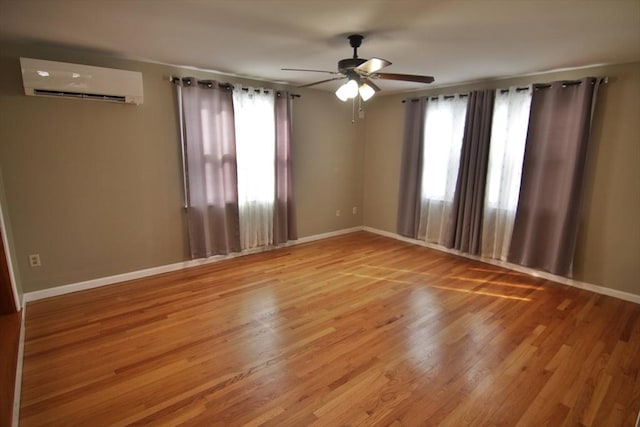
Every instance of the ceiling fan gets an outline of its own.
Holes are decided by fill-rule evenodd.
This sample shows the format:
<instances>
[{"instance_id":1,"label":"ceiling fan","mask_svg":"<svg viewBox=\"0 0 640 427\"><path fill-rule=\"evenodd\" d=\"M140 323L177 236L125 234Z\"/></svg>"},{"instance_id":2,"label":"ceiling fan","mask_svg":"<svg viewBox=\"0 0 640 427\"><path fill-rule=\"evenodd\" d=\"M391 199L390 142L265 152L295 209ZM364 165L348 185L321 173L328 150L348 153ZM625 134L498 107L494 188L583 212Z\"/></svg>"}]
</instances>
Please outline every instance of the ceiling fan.
<instances>
[{"instance_id":1,"label":"ceiling fan","mask_svg":"<svg viewBox=\"0 0 640 427\"><path fill-rule=\"evenodd\" d=\"M366 59L357 57L357 49L361 46L364 36L358 34L354 34L347 37L353 50L353 57L340 60L338 63L338 71L332 71L286 68L281 70L290 71L316 72L332 74L338 76L327 79L299 86L300 88L313 86L331 81L347 79L347 82L340 86L336 92L336 96L343 101L355 98L359 94L362 100L366 101L381 89L370 80L374 79L391 80L423 83L428 84L434 81L433 76L414 75L390 73L380 73L379 70L392 64L391 62L384 59L376 58Z\"/></svg>"}]
</instances>

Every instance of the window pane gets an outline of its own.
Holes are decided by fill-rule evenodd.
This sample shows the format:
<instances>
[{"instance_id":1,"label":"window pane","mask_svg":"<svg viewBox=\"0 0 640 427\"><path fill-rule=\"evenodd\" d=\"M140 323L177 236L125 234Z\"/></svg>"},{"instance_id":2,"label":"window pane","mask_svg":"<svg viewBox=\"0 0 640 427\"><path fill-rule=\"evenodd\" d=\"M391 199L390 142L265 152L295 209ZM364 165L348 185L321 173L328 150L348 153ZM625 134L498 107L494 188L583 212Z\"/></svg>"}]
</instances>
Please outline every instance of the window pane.
<instances>
[{"instance_id":1,"label":"window pane","mask_svg":"<svg viewBox=\"0 0 640 427\"><path fill-rule=\"evenodd\" d=\"M425 124L423 169L422 188L422 195L423 199L452 201L457 178L467 105L467 100L458 96L446 99L442 96L435 100L430 100L427 104Z\"/></svg>"},{"instance_id":2,"label":"window pane","mask_svg":"<svg viewBox=\"0 0 640 427\"><path fill-rule=\"evenodd\" d=\"M240 204L255 202L265 202L272 203L274 199L275 183L275 133L274 102L273 93L266 94L261 92L240 90L234 92L234 103L239 199Z\"/></svg>"},{"instance_id":3,"label":"window pane","mask_svg":"<svg viewBox=\"0 0 640 427\"><path fill-rule=\"evenodd\" d=\"M489 206L512 210L515 210L517 206L528 122L531 97L530 91L518 91L514 88L507 92L497 91L492 126L487 183L487 202Z\"/></svg>"},{"instance_id":4,"label":"window pane","mask_svg":"<svg viewBox=\"0 0 640 427\"><path fill-rule=\"evenodd\" d=\"M495 102L490 146L485 205L483 219L482 256L506 260L510 244L519 195L521 177L531 98L531 87L527 90L519 90L514 87L505 92L498 89Z\"/></svg>"},{"instance_id":5,"label":"window pane","mask_svg":"<svg viewBox=\"0 0 640 427\"><path fill-rule=\"evenodd\" d=\"M233 92L235 119L237 167L238 181L238 195L241 249L246 249L271 244L273 240L273 211L275 192L275 104L273 91L266 93L252 89L244 90L238 86Z\"/></svg>"},{"instance_id":6,"label":"window pane","mask_svg":"<svg viewBox=\"0 0 640 427\"><path fill-rule=\"evenodd\" d=\"M457 179L467 106L467 99L459 96L447 97L442 96L436 99L430 99L427 104L425 119L423 150L422 201L418 237L428 242L443 243L445 227L450 212Z\"/></svg>"}]
</instances>

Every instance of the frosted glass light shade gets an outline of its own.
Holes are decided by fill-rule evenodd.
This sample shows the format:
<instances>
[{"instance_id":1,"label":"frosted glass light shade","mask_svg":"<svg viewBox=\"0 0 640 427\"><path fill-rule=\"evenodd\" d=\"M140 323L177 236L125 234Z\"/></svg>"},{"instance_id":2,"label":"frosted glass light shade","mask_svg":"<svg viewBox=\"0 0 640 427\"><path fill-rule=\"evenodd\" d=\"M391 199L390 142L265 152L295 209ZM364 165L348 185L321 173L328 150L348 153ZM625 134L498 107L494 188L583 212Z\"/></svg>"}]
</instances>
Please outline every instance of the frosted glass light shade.
<instances>
[{"instance_id":1,"label":"frosted glass light shade","mask_svg":"<svg viewBox=\"0 0 640 427\"><path fill-rule=\"evenodd\" d=\"M369 99L375 94L375 90L372 87L365 83L363 83L359 88L359 93L363 101L367 101Z\"/></svg>"},{"instance_id":2,"label":"frosted glass light shade","mask_svg":"<svg viewBox=\"0 0 640 427\"><path fill-rule=\"evenodd\" d=\"M359 90L357 82L354 80L350 80L341 86L335 93L338 98L342 101L346 101L349 99L353 98L358 95L358 90Z\"/></svg>"}]
</instances>

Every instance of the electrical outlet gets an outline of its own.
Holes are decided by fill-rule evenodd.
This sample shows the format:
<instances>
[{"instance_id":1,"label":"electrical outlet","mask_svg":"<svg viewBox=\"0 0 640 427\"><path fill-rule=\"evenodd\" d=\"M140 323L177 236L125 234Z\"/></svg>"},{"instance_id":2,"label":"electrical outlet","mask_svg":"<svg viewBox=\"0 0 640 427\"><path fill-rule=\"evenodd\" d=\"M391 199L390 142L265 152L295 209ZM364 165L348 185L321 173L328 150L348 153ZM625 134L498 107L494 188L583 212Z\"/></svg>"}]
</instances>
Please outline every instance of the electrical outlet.
<instances>
[{"instance_id":1,"label":"electrical outlet","mask_svg":"<svg viewBox=\"0 0 640 427\"><path fill-rule=\"evenodd\" d=\"M39 254L31 254L28 256L30 268L31 267L39 267L41 266L41 262Z\"/></svg>"},{"instance_id":2,"label":"electrical outlet","mask_svg":"<svg viewBox=\"0 0 640 427\"><path fill-rule=\"evenodd\" d=\"M340 217L341 216L341 212L339 209L335 211L335 213L336 217Z\"/></svg>"},{"instance_id":3,"label":"electrical outlet","mask_svg":"<svg viewBox=\"0 0 640 427\"><path fill-rule=\"evenodd\" d=\"M355 215L357 214L358 210L358 209L355 205L352 209L352 214Z\"/></svg>"}]
</instances>

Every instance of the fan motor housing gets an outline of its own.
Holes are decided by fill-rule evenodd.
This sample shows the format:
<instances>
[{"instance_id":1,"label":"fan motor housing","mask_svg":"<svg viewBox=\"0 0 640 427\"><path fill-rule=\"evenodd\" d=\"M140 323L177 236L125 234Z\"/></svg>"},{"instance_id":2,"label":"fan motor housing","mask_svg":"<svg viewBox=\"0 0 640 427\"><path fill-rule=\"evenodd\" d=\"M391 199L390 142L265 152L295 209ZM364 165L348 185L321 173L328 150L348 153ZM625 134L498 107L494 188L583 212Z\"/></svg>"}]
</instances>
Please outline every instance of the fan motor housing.
<instances>
[{"instance_id":1,"label":"fan motor housing","mask_svg":"<svg viewBox=\"0 0 640 427\"><path fill-rule=\"evenodd\" d=\"M338 62L338 69L341 73L345 73L352 70L357 67L363 63L367 61L367 59L361 58L345 58L347 59L343 59Z\"/></svg>"}]
</instances>

